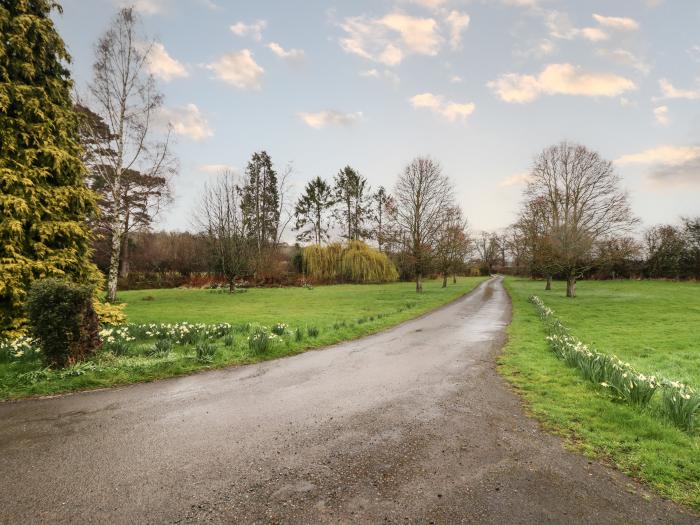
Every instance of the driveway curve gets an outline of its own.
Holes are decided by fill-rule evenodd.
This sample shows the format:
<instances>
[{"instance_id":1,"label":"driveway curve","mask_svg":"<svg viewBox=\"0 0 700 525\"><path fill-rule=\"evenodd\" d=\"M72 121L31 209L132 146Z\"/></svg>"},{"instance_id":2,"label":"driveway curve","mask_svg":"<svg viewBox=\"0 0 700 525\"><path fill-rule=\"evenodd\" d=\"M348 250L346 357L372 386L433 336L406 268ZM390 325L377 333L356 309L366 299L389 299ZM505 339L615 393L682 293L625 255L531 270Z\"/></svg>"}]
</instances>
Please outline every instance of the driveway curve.
<instances>
[{"instance_id":1,"label":"driveway curve","mask_svg":"<svg viewBox=\"0 0 700 525\"><path fill-rule=\"evenodd\" d=\"M377 335L288 358L123 388L0 405L0 522L9 524L48 523L502 523L698 523L697 517L644 491L642 487L619 473L563 449L560 440L544 433L523 412L520 402L495 371L495 359L505 340L505 329L510 319L510 301L498 277L454 303Z\"/></svg>"}]
</instances>

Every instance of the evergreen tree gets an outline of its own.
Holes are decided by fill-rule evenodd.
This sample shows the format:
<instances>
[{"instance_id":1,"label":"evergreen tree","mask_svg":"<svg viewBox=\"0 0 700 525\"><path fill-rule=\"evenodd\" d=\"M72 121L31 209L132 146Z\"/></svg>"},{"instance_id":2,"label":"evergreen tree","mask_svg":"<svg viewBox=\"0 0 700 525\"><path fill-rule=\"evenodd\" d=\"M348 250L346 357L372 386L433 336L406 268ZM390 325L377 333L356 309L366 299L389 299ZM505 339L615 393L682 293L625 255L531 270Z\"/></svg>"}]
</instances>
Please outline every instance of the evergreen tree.
<instances>
[{"instance_id":1,"label":"evergreen tree","mask_svg":"<svg viewBox=\"0 0 700 525\"><path fill-rule=\"evenodd\" d=\"M299 232L296 238L300 241L312 241L317 245L319 245L328 238L328 233L329 221L327 216L329 211L335 203L332 189L321 177L317 177L306 184L304 193L297 202L294 213L296 221L295 230Z\"/></svg>"},{"instance_id":2,"label":"evergreen tree","mask_svg":"<svg viewBox=\"0 0 700 525\"><path fill-rule=\"evenodd\" d=\"M249 234L255 248L255 265L256 275L263 269L268 249L276 244L280 217L280 201L277 175L269 155L264 151L254 153L246 168L245 180L241 192L241 201L240 205L243 216L243 227Z\"/></svg>"},{"instance_id":3,"label":"evergreen tree","mask_svg":"<svg viewBox=\"0 0 700 525\"><path fill-rule=\"evenodd\" d=\"M373 223L373 235L377 242L379 251L383 252L391 234L389 226L392 213L394 213L396 205L392 196L388 194L383 186L380 186L378 190L371 196L371 216Z\"/></svg>"},{"instance_id":4,"label":"evergreen tree","mask_svg":"<svg viewBox=\"0 0 700 525\"><path fill-rule=\"evenodd\" d=\"M334 188L337 206L336 213L336 218L343 228L345 238L349 240L362 240L371 236L365 225L371 217L370 190L366 178L349 166L345 166L336 176L334 180Z\"/></svg>"},{"instance_id":5,"label":"evergreen tree","mask_svg":"<svg viewBox=\"0 0 700 525\"><path fill-rule=\"evenodd\" d=\"M90 233L86 219L96 212L94 194L86 187L77 130L77 119L72 109L70 75L66 66L70 57L50 17L51 10L61 8L52 0L0 0L0 153L0 333L11 334L21 330L26 320L25 301L29 285L34 279L50 276L67 277L78 282L98 281L99 277L96 267L90 263Z\"/></svg>"}]
</instances>

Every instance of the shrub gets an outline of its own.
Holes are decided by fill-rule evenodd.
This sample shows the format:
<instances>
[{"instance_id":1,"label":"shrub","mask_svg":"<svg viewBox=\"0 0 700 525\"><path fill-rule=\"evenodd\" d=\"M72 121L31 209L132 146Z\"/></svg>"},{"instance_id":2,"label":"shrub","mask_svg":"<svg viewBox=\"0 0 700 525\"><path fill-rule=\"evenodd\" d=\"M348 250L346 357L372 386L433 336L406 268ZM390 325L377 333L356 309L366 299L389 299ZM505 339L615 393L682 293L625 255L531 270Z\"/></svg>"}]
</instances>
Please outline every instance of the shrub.
<instances>
[{"instance_id":1,"label":"shrub","mask_svg":"<svg viewBox=\"0 0 700 525\"><path fill-rule=\"evenodd\" d=\"M215 347L207 340L202 339L196 342L195 346L196 354L196 358L198 362L205 363L209 363L213 362L216 351Z\"/></svg>"},{"instance_id":2,"label":"shrub","mask_svg":"<svg viewBox=\"0 0 700 525\"><path fill-rule=\"evenodd\" d=\"M126 323L126 315L124 311L126 304L112 304L99 301L100 300L93 299L93 307L98 317L99 321L102 325L116 326Z\"/></svg>"},{"instance_id":3,"label":"shrub","mask_svg":"<svg viewBox=\"0 0 700 525\"><path fill-rule=\"evenodd\" d=\"M32 334L37 340L48 362L53 365L62 366L75 363L95 353L100 348L99 323L93 304L93 287L85 285L80 285L64 280L50 278L33 282L29 292L27 304Z\"/></svg>"}]
</instances>

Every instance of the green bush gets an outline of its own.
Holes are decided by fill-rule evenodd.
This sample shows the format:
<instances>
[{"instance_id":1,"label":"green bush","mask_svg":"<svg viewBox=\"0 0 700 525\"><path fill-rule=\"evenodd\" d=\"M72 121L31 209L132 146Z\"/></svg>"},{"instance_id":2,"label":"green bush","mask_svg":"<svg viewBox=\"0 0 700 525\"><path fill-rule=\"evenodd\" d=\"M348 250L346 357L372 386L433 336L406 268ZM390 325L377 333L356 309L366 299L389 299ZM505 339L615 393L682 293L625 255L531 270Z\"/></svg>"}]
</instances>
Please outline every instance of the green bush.
<instances>
[{"instance_id":1,"label":"green bush","mask_svg":"<svg viewBox=\"0 0 700 525\"><path fill-rule=\"evenodd\" d=\"M27 304L32 335L36 338L49 364L59 366L71 365L92 355L98 350L101 344L99 333L99 321L93 305L94 290L91 286L75 284L71 281L49 278L33 282L29 292Z\"/></svg>"}]
</instances>

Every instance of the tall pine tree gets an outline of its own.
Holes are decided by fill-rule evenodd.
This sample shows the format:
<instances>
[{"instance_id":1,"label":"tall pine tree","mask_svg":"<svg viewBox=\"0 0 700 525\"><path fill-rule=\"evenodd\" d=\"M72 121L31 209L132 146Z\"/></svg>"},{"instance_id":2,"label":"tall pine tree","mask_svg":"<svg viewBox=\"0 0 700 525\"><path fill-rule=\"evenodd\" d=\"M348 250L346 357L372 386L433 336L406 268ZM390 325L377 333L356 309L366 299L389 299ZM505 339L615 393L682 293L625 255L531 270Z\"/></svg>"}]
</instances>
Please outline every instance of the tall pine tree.
<instances>
[{"instance_id":1,"label":"tall pine tree","mask_svg":"<svg viewBox=\"0 0 700 525\"><path fill-rule=\"evenodd\" d=\"M26 321L24 305L28 288L32 280L48 276L62 276L81 282L97 280L99 275L90 260L90 232L85 219L96 211L94 195L85 185L77 131L77 119L72 109L70 76L66 66L70 59L65 47L50 18L51 10L61 8L52 0L0 0L0 142L0 333L12 335L20 331Z\"/></svg>"}]
</instances>

